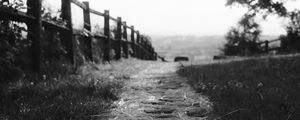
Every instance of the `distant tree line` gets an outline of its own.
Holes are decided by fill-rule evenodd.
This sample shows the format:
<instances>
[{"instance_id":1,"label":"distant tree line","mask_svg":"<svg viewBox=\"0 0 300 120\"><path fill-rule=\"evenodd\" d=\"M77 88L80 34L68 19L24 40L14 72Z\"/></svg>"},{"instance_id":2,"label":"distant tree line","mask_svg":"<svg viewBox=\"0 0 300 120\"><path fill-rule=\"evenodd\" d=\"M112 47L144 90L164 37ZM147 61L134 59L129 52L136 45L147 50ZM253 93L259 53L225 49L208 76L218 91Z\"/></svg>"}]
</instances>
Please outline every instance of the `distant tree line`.
<instances>
[{"instance_id":1,"label":"distant tree line","mask_svg":"<svg viewBox=\"0 0 300 120\"><path fill-rule=\"evenodd\" d=\"M264 48L262 48L260 44L256 44L260 42L261 32L262 32L259 24L255 20L256 17L261 16L265 19L270 15L276 15L282 17L288 18L289 22L286 28L286 35L282 35L278 38L282 40L281 45L281 49L278 51L283 53L294 52L299 52L300 50L300 10L288 11L285 5L285 1L267 0L227 0L226 6L240 5L247 8L248 10L242 17L240 21L238 22L237 26L233 27L227 32L226 37L227 41L222 50L225 55L239 55L243 56L246 55L250 55L262 53Z\"/></svg>"}]
</instances>

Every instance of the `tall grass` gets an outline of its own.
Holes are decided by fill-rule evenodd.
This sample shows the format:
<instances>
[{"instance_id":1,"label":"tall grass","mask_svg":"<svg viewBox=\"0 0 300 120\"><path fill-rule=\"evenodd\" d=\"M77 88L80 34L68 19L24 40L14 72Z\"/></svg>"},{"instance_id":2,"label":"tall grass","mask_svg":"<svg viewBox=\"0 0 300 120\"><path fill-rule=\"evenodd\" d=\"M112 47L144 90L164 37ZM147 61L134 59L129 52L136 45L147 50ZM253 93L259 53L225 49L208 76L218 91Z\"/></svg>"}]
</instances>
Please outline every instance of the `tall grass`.
<instances>
[{"instance_id":1,"label":"tall grass","mask_svg":"<svg viewBox=\"0 0 300 120\"><path fill-rule=\"evenodd\" d=\"M87 63L81 67L74 73L70 73L69 68L61 69L63 68L49 68L39 80L32 80L29 76L14 82L5 85L6 88L1 90L0 97L0 119L6 120L84 120L90 120L92 115L96 115L107 110L113 102L113 101L118 99L118 96L121 92L124 80L129 79L129 75L138 72L141 67L134 64L139 62L135 60L121 62L116 62L112 64L98 65ZM54 64L49 66L57 67L60 63L53 63Z\"/></svg>"},{"instance_id":2,"label":"tall grass","mask_svg":"<svg viewBox=\"0 0 300 120\"><path fill-rule=\"evenodd\" d=\"M300 56L295 56L293 57L287 57L271 58L271 57L260 59L251 59L240 61L221 63L215 63L203 65L197 65L182 67L178 70L179 74L188 78L188 83L194 87L197 91L210 96L210 98L215 104L215 111L220 117L220 119L241 120L293 120L300 119L300 93L299 95L300 87Z\"/></svg>"}]
</instances>

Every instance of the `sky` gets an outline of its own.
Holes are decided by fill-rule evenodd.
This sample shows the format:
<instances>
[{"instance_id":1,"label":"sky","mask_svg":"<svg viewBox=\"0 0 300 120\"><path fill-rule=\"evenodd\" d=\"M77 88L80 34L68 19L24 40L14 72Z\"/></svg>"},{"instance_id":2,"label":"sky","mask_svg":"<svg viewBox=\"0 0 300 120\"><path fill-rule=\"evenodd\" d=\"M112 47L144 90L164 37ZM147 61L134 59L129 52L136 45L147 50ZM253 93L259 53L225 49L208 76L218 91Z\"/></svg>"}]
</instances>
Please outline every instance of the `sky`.
<instances>
[{"instance_id":1,"label":"sky","mask_svg":"<svg viewBox=\"0 0 300 120\"><path fill-rule=\"evenodd\" d=\"M105 10L110 10L110 15L116 18L118 16L122 17L122 20L126 21L128 25L134 25L136 29L145 34L152 35L194 35L199 36L220 35L224 35L228 31L230 27L236 25L238 21L246 10L246 9L240 6L235 6L231 7L225 6L226 0L86 0L90 2L90 7L95 10L102 12ZM263 34L266 35L279 35L285 33L284 26L285 20L276 16L271 16L266 20L259 19L258 21L262 24ZM73 18L75 25L80 26L80 25L75 23L82 23L82 14L81 9L77 8L76 6L72 6L74 15ZM296 2L288 3L289 9L300 8L300 1ZM92 24L96 24L99 20L99 23L103 21L100 17L96 17L92 16ZM47 0L54 4L53 0Z\"/></svg>"}]
</instances>

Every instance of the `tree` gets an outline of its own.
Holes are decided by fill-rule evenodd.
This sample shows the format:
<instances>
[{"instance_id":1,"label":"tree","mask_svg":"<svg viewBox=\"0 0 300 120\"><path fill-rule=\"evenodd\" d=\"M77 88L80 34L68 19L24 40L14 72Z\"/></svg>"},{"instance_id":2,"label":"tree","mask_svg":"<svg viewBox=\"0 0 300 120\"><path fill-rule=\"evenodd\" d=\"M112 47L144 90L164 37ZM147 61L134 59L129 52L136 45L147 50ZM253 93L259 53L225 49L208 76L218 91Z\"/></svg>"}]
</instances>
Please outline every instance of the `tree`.
<instances>
[{"instance_id":1,"label":"tree","mask_svg":"<svg viewBox=\"0 0 300 120\"><path fill-rule=\"evenodd\" d=\"M287 10L285 6L284 7L284 2L289 0L280 0L282 1L274 0L227 0L226 6L231 6L237 4L247 7L249 11L253 11L253 13L261 13L265 15L270 14L278 14L280 16L286 16L287 14Z\"/></svg>"},{"instance_id":2,"label":"tree","mask_svg":"<svg viewBox=\"0 0 300 120\"><path fill-rule=\"evenodd\" d=\"M226 35L226 38L227 42L224 47L223 50L224 54L227 55L248 55L258 53L261 51L259 45L256 43L260 40L259 39L261 32L259 24L256 23L254 17L256 15L250 14L245 14L242 18L238 23L237 27L232 27Z\"/></svg>"},{"instance_id":3,"label":"tree","mask_svg":"<svg viewBox=\"0 0 300 120\"><path fill-rule=\"evenodd\" d=\"M248 12L245 14L249 14L254 15L251 17L255 17L258 14L262 15L264 19L269 15L271 14L281 16L279 17L284 17L288 18L290 22L287 26L286 31L287 29L287 35L285 36L281 36L280 38L285 41L283 42L281 47L285 49L285 51L300 51L300 24L300 13L298 10L292 11L291 12L287 11L285 4L288 1L294 1L292 0L279 0L281 1L275 0L227 0L226 6L240 5L248 8Z\"/></svg>"},{"instance_id":4,"label":"tree","mask_svg":"<svg viewBox=\"0 0 300 120\"><path fill-rule=\"evenodd\" d=\"M283 36L281 36L281 40L283 41L281 44L282 50L281 48L281 52L295 52L300 51L300 10L292 12L291 12L289 16L290 21L286 28L287 32L287 35Z\"/></svg>"}]
</instances>

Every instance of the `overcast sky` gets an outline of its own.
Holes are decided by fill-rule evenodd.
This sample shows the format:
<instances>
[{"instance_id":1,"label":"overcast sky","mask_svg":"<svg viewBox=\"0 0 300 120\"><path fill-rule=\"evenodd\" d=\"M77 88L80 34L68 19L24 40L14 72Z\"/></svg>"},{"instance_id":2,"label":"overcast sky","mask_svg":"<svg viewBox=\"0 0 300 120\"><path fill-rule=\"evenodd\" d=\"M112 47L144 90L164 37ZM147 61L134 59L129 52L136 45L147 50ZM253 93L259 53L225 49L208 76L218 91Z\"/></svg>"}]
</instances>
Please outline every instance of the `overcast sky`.
<instances>
[{"instance_id":1,"label":"overcast sky","mask_svg":"<svg viewBox=\"0 0 300 120\"><path fill-rule=\"evenodd\" d=\"M143 33L151 35L195 35L199 36L214 35L224 35L228 30L231 26L235 25L239 19L243 14L246 10L244 8L235 6L233 7L226 7L225 4L226 0L87 0L90 1L90 7L101 12L105 10L110 10L110 14L114 17L121 16L123 20L127 21L128 25L133 25ZM262 24L263 34L270 35L276 35L284 33L284 25L283 27L284 20L275 16L271 16L267 21L259 20ZM73 17L73 21L81 23L82 19L82 14L79 8L72 7L78 11ZM288 4L292 10L297 7L300 8L300 1ZM93 24L98 21L93 18ZM99 18L100 23L102 19ZM54 0L47 0L52 1Z\"/></svg>"}]
</instances>

